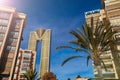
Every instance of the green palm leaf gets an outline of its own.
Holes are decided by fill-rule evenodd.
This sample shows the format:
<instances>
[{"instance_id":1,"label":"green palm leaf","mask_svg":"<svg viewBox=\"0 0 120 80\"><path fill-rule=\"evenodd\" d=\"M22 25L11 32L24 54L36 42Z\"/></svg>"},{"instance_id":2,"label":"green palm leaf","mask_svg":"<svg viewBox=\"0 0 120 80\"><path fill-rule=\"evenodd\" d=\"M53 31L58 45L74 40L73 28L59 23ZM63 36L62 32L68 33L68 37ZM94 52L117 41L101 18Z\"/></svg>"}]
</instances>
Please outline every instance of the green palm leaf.
<instances>
[{"instance_id":1,"label":"green palm leaf","mask_svg":"<svg viewBox=\"0 0 120 80\"><path fill-rule=\"evenodd\" d=\"M23 74L24 78L26 78L28 80L36 80L34 79L39 76L37 75L38 73L34 70L27 70L29 71L25 71L27 72Z\"/></svg>"},{"instance_id":2,"label":"green palm leaf","mask_svg":"<svg viewBox=\"0 0 120 80\"><path fill-rule=\"evenodd\" d=\"M91 58L90 54L88 57L87 55L87 67L89 62L89 61Z\"/></svg>"},{"instance_id":3,"label":"green palm leaf","mask_svg":"<svg viewBox=\"0 0 120 80\"><path fill-rule=\"evenodd\" d=\"M78 48L71 46L60 46L56 48L58 50L63 48L64 49L65 48L72 49L76 51L81 51L88 52L88 50L78 47Z\"/></svg>"},{"instance_id":4,"label":"green palm leaf","mask_svg":"<svg viewBox=\"0 0 120 80\"><path fill-rule=\"evenodd\" d=\"M90 25L87 24L83 24L82 26L82 30L81 28L77 28L77 30L76 31L72 30L71 29L70 34L72 34L75 38L75 39L70 41L70 43L69 41L70 45L72 44L76 44L77 46L78 47L74 47L74 45L70 46L60 46L56 48L58 50L64 48L68 48L72 49L76 51L84 51L88 53L89 52L91 52L89 56L85 57L87 58L87 65L88 67L88 63L91 58L97 67L98 66L102 63L105 68L106 68L103 60L102 61L100 57L102 53L103 55L105 52L106 51L110 50L111 44L112 46L116 44L114 38L113 40L113 36L117 33L116 31L112 31L112 27L108 24L107 25L107 21L106 23L102 23L98 21L97 22L95 27L93 18L91 18L91 23ZM74 56L67 58L64 62L63 60L62 66L67 62L72 59L82 57L80 56ZM112 51L114 51L113 49ZM106 70L108 69L104 69Z\"/></svg>"},{"instance_id":5,"label":"green palm leaf","mask_svg":"<svg viewBox=\"0 0 120 80\"><path fill-rule=\"evenodd\" d=\"M83 56L72 56L68 58L63 61L61 65L62 66L70 60L77 58L81 58Z\"/></svg>"}]
</instances>

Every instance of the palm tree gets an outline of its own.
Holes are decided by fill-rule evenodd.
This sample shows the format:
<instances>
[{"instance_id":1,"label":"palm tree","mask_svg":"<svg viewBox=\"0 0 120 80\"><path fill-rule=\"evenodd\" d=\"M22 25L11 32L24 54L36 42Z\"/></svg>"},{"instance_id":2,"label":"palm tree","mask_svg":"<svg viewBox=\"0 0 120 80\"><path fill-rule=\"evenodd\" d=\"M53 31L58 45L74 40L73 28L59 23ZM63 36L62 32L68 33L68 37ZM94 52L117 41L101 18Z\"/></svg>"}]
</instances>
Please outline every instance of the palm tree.
<instances>
[{"instance_id":1,"label":"palm tree","mask_svg":"<svg viewBox=\"0 0 120 80\"><path fill-rule=\"evenodd\" d=\"M29 69L31 70L25 71L27 72L23 74L24 78L26 78L28 80L36 80L34 79L38 77L38 73L34 70Z\"/></svg>"},{"instance_id":2,"label":"palm tree","mask_svg":"<svg viewBox=\"0 0 120 80\"><path fill-rule=\"evenodd\" d=\"M72 30L70 32L75 38L75 40L72 40L68 43L72 44L76 44L77 46L77 47L72 45L60 46L55 49L68 48L75 50L76 51L82 51L91 53L87 56L87 66L88 64L89 59L92 59L94 64L97 68L98 74L99 74L98 76L102 78L102 74L101 65L102 62L104 66L103 60L100 57L102 53L103 55L106 51L110 50L110 46L114 44L115 42L112 38L112 37L116 32L117 31L112 31L112 27L110 26L109 25L109 24L102 23L98 21L95 26L94 23L93 18L91 18L91 23L89 26L88 24L82 25L82 29L78 28L77 29L76 31ZM72 56L63 61L62 66L67 62L72 59L81 57L83 56Z\"/></svg>"}]
</instances>

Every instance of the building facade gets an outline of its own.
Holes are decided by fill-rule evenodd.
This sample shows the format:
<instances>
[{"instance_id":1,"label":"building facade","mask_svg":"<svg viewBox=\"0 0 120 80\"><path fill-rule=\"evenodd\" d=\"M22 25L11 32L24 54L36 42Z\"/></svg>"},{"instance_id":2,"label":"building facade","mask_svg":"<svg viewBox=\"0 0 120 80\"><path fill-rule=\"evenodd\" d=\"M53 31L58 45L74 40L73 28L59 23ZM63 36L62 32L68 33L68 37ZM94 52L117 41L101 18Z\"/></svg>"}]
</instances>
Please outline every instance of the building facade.
<instances>
[{"instance_id":1,"label":"building facade","mask_svg":"<svg viewBox=\"0 0 120 80\"><path fill-rule=\"evenodd\" d=\"M100 56L102 60L103 60L105 65L107 69L107 71L105 70L103 64L102 67L102 71L104 79L117 79L118 78L116 70L115 63L112 59L113 57L110 49L109 51L107 51L103 54ZM89 26L91 23L91 17L93 17L95 27L98 20L102 22L103 22L107 21L107 17L104 9L96 9L98 10L94 10L86 12L85 15L86 21ZM98 72L97 74L98 71L96 71L96 67L93 63L94 69L94 74L97 79Z\"/></svg>"},{"instance_id":2,"label":"building facade","mask_svg":"<svg viewBox=\"0 0 120 80\"><path fill-rule=\"evenodd\" d=\"M36 52L35 51L27 50L20 49L19 52L19 54L17 58L17 62L15 68L14 76L13 80L25 80L24 76L22 75L25 73L27 73L25 72L31 69L34 70L35 69L36 57Z\"/></svg>"},{"instance_id":3,"label":"building facade","mask_svg":"<svg viewBox=\"0 0 120 80\"><path fill-rule=\"evenodd\" d=\"M50 49L51 45L50 47L51 41L51 30L49 29L39 29L35 31L30 33L30 36L28 49L34 51L36 51L38 47L37 46L38 42L39 42L43 43L41 45L41 53L40 68L40 79L45 73L50 71Z\"/></svg>"},{"instance_id":4,"label":"building facade","mask_svg":"<svg viewBox=\"0 0 120 80\"><path fill-rule=\"evenodd\" d=\"M12 80L13 76L13 73L15 68L16 58L18 54L18 50L20 45L20 43L22 39L22 35L23 29L25 25L26 18L26 14L21 13L17 12L15 8L8 7L4 6L0 6L0 80Z\"/></svg>"},{"instance_id":5,"label":"building facade","mask_svg":"<svg viewBox=\"0 0 120 80\"><path fill-rule=\"evenodd\" d=\"M97 9L95 10L90 11L86 12L85 13L85 17L87 24L89 24L90 26L91 22L91 17L93 17L94 22L94 26L95 26L98 20L103 21L107 20L106 19L106 15L104 9Z\"/></svg>"},{"instance_id":6,"label":"building facade","mask_svg":"<svg viewBox=\"0 0 120 80\"><path fill-rule=\"evenodd\" d=\"M118 40L116 41L116 45L115 46L111 46L111 48L115 50L114 51L112 50L112 53L113 59L115 62L115 64L116 68L115 68L117 73L116 77L117 75L119 79L120 77L120 0L102 0L102 2L104 6L105 11L107 16L107 18L109 21L114 31L115 30L119 32L116 34L115 33L114 39Z\"/></svg>"}]
</instances>

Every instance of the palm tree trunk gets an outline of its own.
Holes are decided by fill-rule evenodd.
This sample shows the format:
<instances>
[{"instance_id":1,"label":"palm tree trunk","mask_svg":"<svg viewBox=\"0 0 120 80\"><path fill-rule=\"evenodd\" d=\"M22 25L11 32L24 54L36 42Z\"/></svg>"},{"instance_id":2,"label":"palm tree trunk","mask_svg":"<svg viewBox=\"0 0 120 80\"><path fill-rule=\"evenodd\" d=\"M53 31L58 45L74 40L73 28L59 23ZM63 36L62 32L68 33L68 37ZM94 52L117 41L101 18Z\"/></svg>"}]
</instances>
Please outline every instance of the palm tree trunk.
<instances>
[{"instance_id":1,"label":"palm tree trunk","mask_svg":"<svg viewBox=\"0 0 120 80\"><path fill-rule=\"evenodd\" d=\"M103 78L102 67L101 62L98 56L96 59L94 57L95 61L94 59L94 65L96 66L97 74L98 72L97 76L94 76L98 79L96 80L105 80Z\"/></svg>"},{"instance_id":2,"label":"palm tree trunk","mask_svg":"<svg viewBox=\"0 0 120 80\"><path fill-rule=\"evenodd\" d=\"M97 76L98 79L96 80L105 80L103 78L102 69L101 65L97 65L96 67L98 74L98 78Z\"/></svg>"}]
</instances>

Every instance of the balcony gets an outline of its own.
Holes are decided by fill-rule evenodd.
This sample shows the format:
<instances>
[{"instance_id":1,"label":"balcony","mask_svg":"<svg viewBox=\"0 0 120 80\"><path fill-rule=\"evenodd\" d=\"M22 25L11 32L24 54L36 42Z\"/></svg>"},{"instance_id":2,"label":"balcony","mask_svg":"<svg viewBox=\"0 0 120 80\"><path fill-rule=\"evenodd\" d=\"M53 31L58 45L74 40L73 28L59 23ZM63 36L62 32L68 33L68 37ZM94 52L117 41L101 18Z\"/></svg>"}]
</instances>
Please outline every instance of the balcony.
<instances>
[{"instance_id":1,"label":"balcony","mask_svg":"<svg viewBox=\"0 0 120 80\"><path fill-rule=\"evenodd\" d=\"M105 54L100 56L102 57L100 58L105 59L111 59L111 55L109 54Z\"/></svg>"},{"instance_id":2,"label":"balcony","mask_svg":"<svg viewBox=\"0 0 120 80\"><path fill-rule=\"evenodd\" d=\"M105 0L105 4L106 6L116 4L120 3L120 0Z\"/></svg>"}]
</instances>

